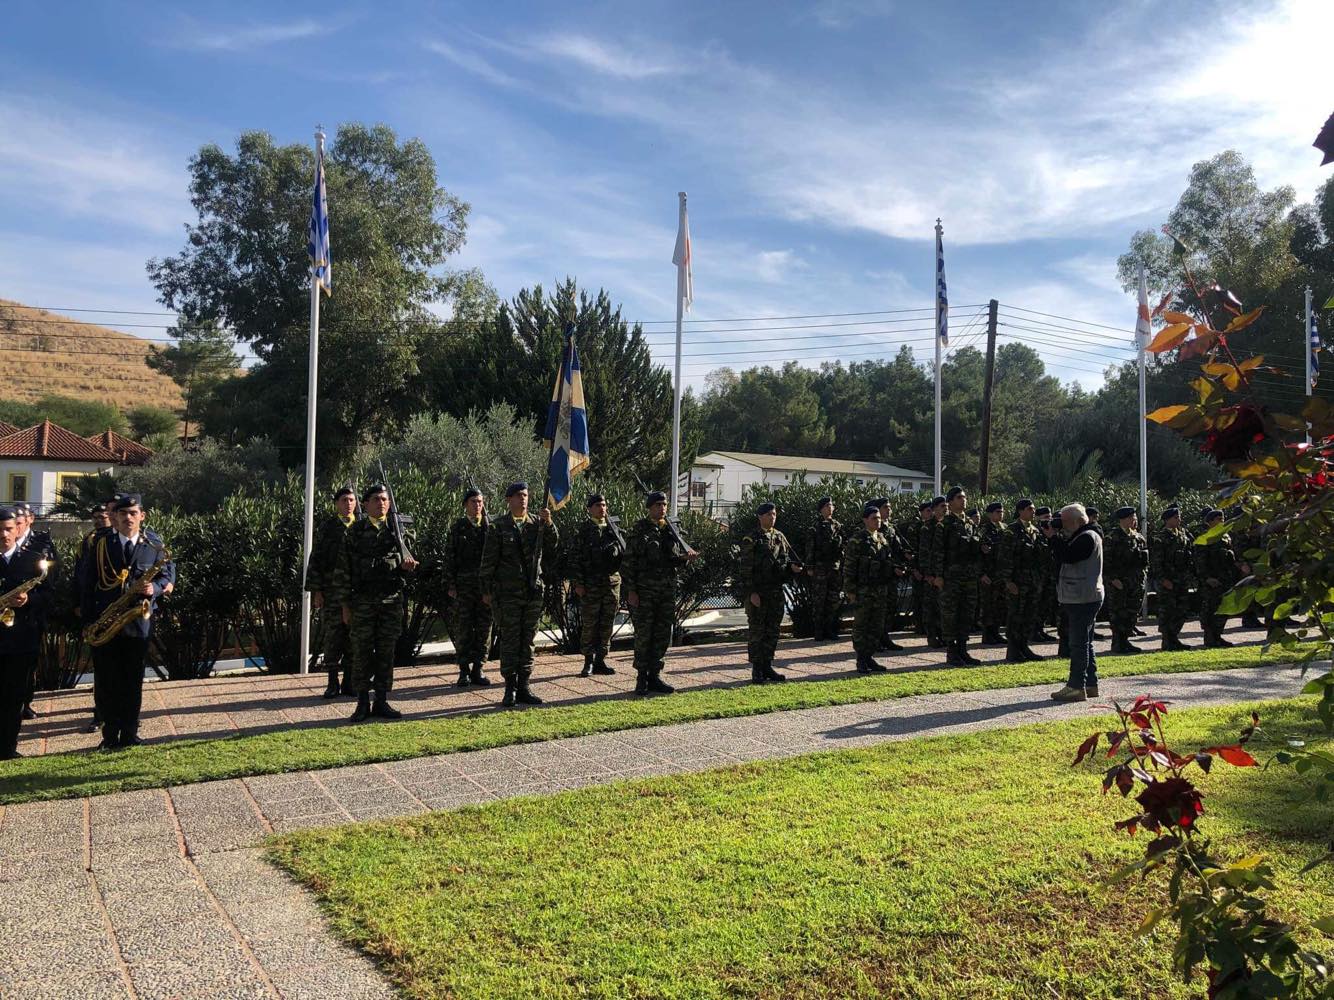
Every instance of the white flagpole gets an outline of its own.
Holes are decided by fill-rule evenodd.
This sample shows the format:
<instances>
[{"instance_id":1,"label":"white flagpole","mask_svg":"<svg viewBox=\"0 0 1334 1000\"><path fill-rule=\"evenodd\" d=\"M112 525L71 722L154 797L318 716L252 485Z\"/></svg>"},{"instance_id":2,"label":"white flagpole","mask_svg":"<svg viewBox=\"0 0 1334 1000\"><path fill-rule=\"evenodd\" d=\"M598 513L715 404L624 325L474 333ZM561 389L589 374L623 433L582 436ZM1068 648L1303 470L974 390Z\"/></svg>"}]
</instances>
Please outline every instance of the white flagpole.
<instances>
[{"instance_id":1,"label":"white flagpole","mask_svg":"<svg viewBox=\"0 0 1334 1000\"><path fill-rule=\"evenodd\" d=\"M942 349L940 338L940 327L941 319L939 285L938 260L933 260L933 278L932 285L935 298L935 353L934 416L934 477L935 495L939 496L942 490L941 393ZM935 227L938 243L943 231L941 222L938 217Z\"/></svg>"},{"instance_id":2,"label":"white flagpole","mask_svg":"<svg viewBox=\"0 0 1334 1000\"><path fill-rule=\"evenodd\" d=\"M1138 351L1139 437L1140 463L1140 517L1144 531L1148 531L1147 490L1147 411L1146 388L1146 350L1149 330L1143 327L1146 321L1142 316L1136 327L1136 344ZM1141 310L1147 311L1147 279L1142 263L1139 268L1139 304Z\"/></svg>"},{"instance_id":3,"label":"white flagpole","mask_svg":"<svg viewBox=\"0 0 1334 1000\"><path fill-rule=\"evenodd\" d=\"M303 529L303 587L301 599L301 616L299 654L299 673L309 674L311 607L311 594L304 589L304 575L309 563L313 546L313 528L315 493L315 472L316 414L318 374L318 348L320 293L319 277L312 261L310 280L310 325L308 375L308 400L304 510ZM323 154L325 135L321 129L315 132L317 163Z\"/></svg>"},{"instance_id":4,"label":"white flagpole","mask_svg":"<svg viewBox=\"0 0 1334 1000\"><path fill-rule=\"evenodd\" d=\"M1307 285L1305 292L1304 327L1303 334L1305 362L1305 376L1306 394L1309 398L1313 394L1311 365L1312 357L1311 332L1312 314L1312 297L1313 293L1311 287ZM1309 446L1311 440L1309 430L1306 436L1306 442Z\"/></svg>"},{"instance_id":5,"label":"white flagpole","mask_svg":"<svg viewBox=\"0 0 1334 1000\"><path fill-rule=\"evenodd\" d=\"M681 400L682 390L681 381L682 335L684 301L686 293L686 269L689 265L688 254L678 264L676 303L676 325L674 379L674 397L670 491L670 514L677 517L679 494L680 434ZM686 225L687 192L678 192L679 212L678 233L683 232Z\"/></svg>"}]
</instances>

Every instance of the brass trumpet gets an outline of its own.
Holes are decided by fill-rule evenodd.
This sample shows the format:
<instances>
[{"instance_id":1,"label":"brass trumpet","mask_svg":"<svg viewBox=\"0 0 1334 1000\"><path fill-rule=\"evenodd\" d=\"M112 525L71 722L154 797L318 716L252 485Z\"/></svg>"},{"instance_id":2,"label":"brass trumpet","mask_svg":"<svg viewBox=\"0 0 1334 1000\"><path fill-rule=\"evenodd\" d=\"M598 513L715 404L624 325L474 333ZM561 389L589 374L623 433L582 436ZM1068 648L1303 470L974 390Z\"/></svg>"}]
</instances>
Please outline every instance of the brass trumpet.
<instances>
[{"instance_id":1,"label":"brass trumpet","mask_svg":"<svg viewBox=\"0 0 1334 1000\"><path fill-rule=\"evenodd\" d=\"M41 583L46 578L49 567L48 561L43 559L38 561L37 566L39 571L37 575L27 580L0 596L0 626L7 627L13 627L16 616L15 609L17 598L26 594Z\"/></svg>"}]
</instances>

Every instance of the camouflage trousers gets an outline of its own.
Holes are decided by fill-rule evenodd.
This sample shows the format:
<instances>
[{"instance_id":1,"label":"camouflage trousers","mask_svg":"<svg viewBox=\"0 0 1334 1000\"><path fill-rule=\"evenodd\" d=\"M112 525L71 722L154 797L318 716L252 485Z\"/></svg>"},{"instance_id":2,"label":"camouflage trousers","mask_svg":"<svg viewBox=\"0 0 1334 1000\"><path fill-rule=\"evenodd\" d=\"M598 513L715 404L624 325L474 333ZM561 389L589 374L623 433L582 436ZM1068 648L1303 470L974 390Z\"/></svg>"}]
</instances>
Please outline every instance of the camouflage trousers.
<instances>
[{"instance_id":1,"label":"camouflage trousers","mask_svg":"<svg viewBox=\"0 0 1334 1000\"><path fill-rule=\"evenodd\" d=\"M675 614L675 580L638 585L637 594L640 606L631 610L634 632L634 663L636 670L656 674L663 669L666 652L671 643Z\"/></svg>"},{"instance_id":2,"label":"camouflage trousers","mask_svg":"<svg viewBox=\"0 0 1334 1000\"><path fill-rule=\"evenodd\" d=\"M1004 584L992 577L992 583L988 584L979 583L980 620L982 625L987 628L998 627L1003 624L1007 616L1007 605Z\"/></svg>"},{"instance_id":3,"label":"camouflage trousers","mask_svg":"<svg viewBox=\"0 0 1334 1000\"><path fill-rule=\"evenodd\" d=\"M852 635L854 649L858 655L873 656L879 647L881 639L886 629L887 615L890 602L890 591L888 585L864 586L857 594L853 609L854 617Z\"/></svg>"},{"instance_id":4,"label":"camouflage trousers","mask_svg":"<svg viewBox=\"0 0 1334 1000\"><path fill-rule=\"evenodd\" d=\"M1219 614L1218 609L1224 595L1230 587L1226 586L1213 587L1201 582L1198 589L1200 605L1200 620L1206 639L1218 637L1226 625L1229 616Z\"/></svg>"},{"instance_id":5,"label":"camouflage trousers","mask_svg":"<svg viewBox=\"0 0 1334 1000\"><path fill-rule=\"evenodd\" d=\"M972 627L978 599L979 582L976 577L964 578L947 578L940 592L941 636L947 644L967 639Z\"/></svg>"},{"instance_id":6,"label":"camouflage trousers","mask_svg":"<svg viewBox=\"0 0 1334 1000\"><path fill-rule=\"evenodd\" d=\"M928 637L941 635L941 621L940 592L930 583L922 580L922 617L923 627Z\"/></svg>"},{"instance_id":7,"label":"camouflage trousers","mask_svg":"<svg viewBox=\"0 0 1334 1000\"><path fill-rule=\"evenodd\" d=\"M1190 612L1187 584L1185 581L1172 581L1172 589L1168 589L1160 583L1157 593L1157 608L1160 633L1165 637L1177 637Z\"/></svg>"},{"instance_id":8,"label":"camouflage trousers","mask_svg":"<svg viewBox=\"0 0 1334 1000\"><path fill-rule=\"evenodd\" d=\"M1005 624L1007 637L1011 642L1026 643L1037 623L1038 612L1037 601L1039 594L1039 587L1032 584L1020 584L1018 594L1012 594L1005 590L1006 606L1006 619Z\"/></svg>"},{"instance_id":9,"label":"camouflage trousers","mask_svg":"<svg viewBox=\"0 0 1334 1000\"><path fill-rule=\"evenodd\" d=\"M491 608L499 635L500 672L505 679L529 679L532 671L536 630L544 608L544 592L540 587L534 592L525 585L515 589L497 589L493 595Z\"/></svg>"},{"instance_id":10,"label":"camouflage trousers","mask_svg":"<svg viewBox=\"0 0 1334 1000\"><path fill-rule=\"evenodd\" d=\"M322 648L323 666L333 680L337 678L340 667L344 668L344 685L350 689L351 671L350 642L349 626L343 624L341 617L341 609L337 606L326 605L321 611Z\"/></svg>"},{"instance_id":11,"label":"camouflage trousers","mask_svg":"<svg viewBox=\"0 0 1334 1000\"><path fill-rule=\"evenodd\" d=\"M400 597L384 602L365 602L352 605L351 621L348 628L351 650L351 687L358 694L368 693L372 690L383 695L392 689L396 643L402 631L403 601Z\"/></svg>"},{"instance_id":12,"label":"camouflage trousers","mask_svg":"<svg viewBox=\"0 0 1334 1000\"><path fill-rule=\"evenodd\" d=\"M814 634L815 638L832 637L838 633L841 600L839 572L832 566L809 566L806 583L809 596Z\"/></svg>"},{"instance_id":13,"label":"camouflage trousers","mask_svg":"<svg viewBox=\"0 0 1334 1000\"><path fill-rule=\"evenodd\" d=\"M1111 580L1107 580L1105 589L1106 597L1105 606L1107 613L1107 619L1115 636L1128 638L1135 628L1141 610L1144 591L1142 581L1121 579L1122 586L1119 590Z\"/></svg>"},{"instance_id":14,"label":"camouflage trousers","mask_svg":"<svg viewBox=\"0 0 1334 1000\"><path fill-rule=\"evenodd\" d=\"M911 607L912 625L917 632L927 632L924 611L924 580L914 578L911 585L912 589L911 596Z\"/></svg>"},{"instance_id":15,"label":"camouflage trousers","mask_svg":"<svg viewBox=\"0 0 1334 1000\"><path fill-rule=\"evenodd\" d=\"M605 656L609 650L615 619L620 603L620 576L611 576L608 581L585 586L585 593L580 599L581 635L581 649L585 656Z\"/></svg>"},{"instance_id":16,"label":"camouflage trousers","mask_svg":"<svg viewBox=\"0 0 1334 1000\"><path fill-rule=\"evenodd\" d=\"M778 643L780 627L784 613L785 596L782 586L761 588L755 591L760 597L761 605L757 609L747 595L745 606L748 627L747 634L748 662L757 667L771 664Z\"/></svg>"},{"instance_id":17,"label":"camouflage trousers","mask_svg":"<svg viewBox=\"0 0 1334 1000\"><path fill-rule=\"evenodd\" d=\"M457 597L453 602L452 635L458 664L465 665L484 663L487 658L492 621L492 609L483 602L480 585L477 578L460 578L457 583Z\"/></svg>"}]
</instances>

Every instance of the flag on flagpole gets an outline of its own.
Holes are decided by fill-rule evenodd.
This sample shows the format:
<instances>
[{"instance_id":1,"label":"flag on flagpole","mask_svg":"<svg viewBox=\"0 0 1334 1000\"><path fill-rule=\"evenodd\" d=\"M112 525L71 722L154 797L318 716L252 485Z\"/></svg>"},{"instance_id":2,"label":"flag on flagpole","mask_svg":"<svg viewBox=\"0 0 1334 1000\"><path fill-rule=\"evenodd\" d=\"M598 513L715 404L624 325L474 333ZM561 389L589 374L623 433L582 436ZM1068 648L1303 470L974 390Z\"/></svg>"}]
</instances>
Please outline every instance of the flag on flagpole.
<instances>
[{"instance_id":1,"label":"flag on flagpole","mask_svg":"<svg viewBox=\"0 0 1334 1000\"><path fill-rule=\"evenodd\" d=\"M574 338L574 327L572 323L567 327L565 346L547 417L544 440L550 449L547 490L547 506L554 511L560 509L569 499L574 477L589 465L589 449L587 417L582 386L582 375Z\"/></svg>"},{"instance_id":2,"label":"flag on flagpole","mask_svg":"<svg viewBox=\"0 0 1334 1000\"><path fill-rule=\"evenodd\" d=\"M693 301L693 280L691 254L691 245L685 199L682 194L680 201L680 208L678 232L672 263L679 268L678 293L683 301L684 312L689 312Z\"/></svg>"},{"instance_id":3,"label":"flag on flagpole","mask_svg":"<svg viewBox=\"0 0 1334 1000\"><path fill-rule=\"evenodd\" d=\"M316 174L309 227L308 250L311 259L313 271L319 285L326 294L331 294L331 263L328 215L324 168L324 156L322 146L317 156Z\"/></svg>"},{"instance_id":4,"label":"flag on flagpole","mask_svg":"<svg viewBox=\"0 0 1334 1000\"><path fill-rule=\"evenodd\" d=\"M1138 273L1139 294L1136 327L1137 347L1141 349L1146 348L1151 341L1152 335L1151 315L1149 308L1146 273L1144 268L1141 264Z\"/></svg>"},{"instance_id":5,"label":"flag on flagpole","mask_svg":"<svg viewBox=\"0 0 1334 1000\"><path fill-rule=\"evenodd\" d=\"M948 302L943 253L943 231L937 219L936 232L936 291L937 333L938 341L942 347L948 346Z\"/></svg>"},{"instance_id":6,"label":"flag on flagpole","mask_svg":"<svg viewBox=\"0 0 1334 1000\"><path fill-rule=\"evenodd\" d=\"M1308 334L1308 343L1310 355L1310 382L1312 390L1317 386L1319 374L1319 354L1321 350L1321 342L1318 327L1317 315L1313 309L1310 313L1310 324Z\"/></svg>"}]
</instances>

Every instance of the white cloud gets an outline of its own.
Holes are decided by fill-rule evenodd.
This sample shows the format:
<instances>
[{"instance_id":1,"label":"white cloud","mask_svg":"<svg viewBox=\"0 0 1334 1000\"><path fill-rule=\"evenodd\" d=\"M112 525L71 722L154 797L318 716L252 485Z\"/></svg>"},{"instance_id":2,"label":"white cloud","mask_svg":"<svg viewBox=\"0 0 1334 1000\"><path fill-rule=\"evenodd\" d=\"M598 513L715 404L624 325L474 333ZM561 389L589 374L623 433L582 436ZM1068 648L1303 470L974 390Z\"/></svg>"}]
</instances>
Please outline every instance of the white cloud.
<instances>
[{"instance_id":1,"label":"white cloud","mask_svg":"<svg viewBox=\"0 0 1334 1000\"><path fill-rule=\"evenodd\" d=\"M305 18L283 22L259 22L230 26L204 25L190 17L181 19L164 41L174 47L218 52L245 51L330 34L344 25L344 20L323 18Z\"/></svg>"},{"instance_id":2,"label":"white cloud","mask_svg":"<svg viewBox=\"0 0 1334 1000\"><path fill-rule=\"evenodd\" d=\"M844 29L869 19L885 17L892 13L894 6L892 0L820 0L812 4L807 15L821 26L832 29Z\"/></svg>"},{"instance_id":3,"label":"white cloud","mask_svg":"<svg viewBox=\"0 0 1334 1000\"><path fill-rule=\"evenodd\" d=\"M537 39L532 44L533 48L547 55L571 62L584 69L603 75L632 80L638 80L681 72L681 64L671 61L663 61L660 55L652 55L642 50L636 51L624 44L607 44L586 35L564 33Z\"/></svg>"},{"instance_id":4,"label":"white cloud","mask_svg":"<svg viewBox=\"0 0 1334 1000\"><path fill-rule=\"evenodd\" d=\"M491 62L477 52L463 49L439 40L432 40L423 43L426 50L440 56L462 69L496 85L507 88L514 88L520 86L519 81L509 74L498 68Z\"/></svg>"}]
</instances>

